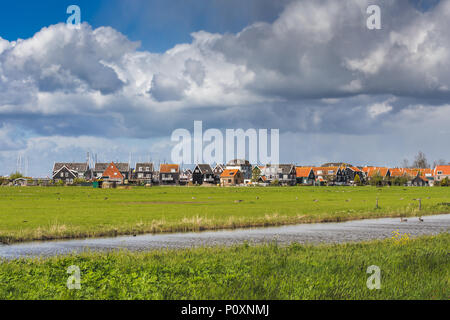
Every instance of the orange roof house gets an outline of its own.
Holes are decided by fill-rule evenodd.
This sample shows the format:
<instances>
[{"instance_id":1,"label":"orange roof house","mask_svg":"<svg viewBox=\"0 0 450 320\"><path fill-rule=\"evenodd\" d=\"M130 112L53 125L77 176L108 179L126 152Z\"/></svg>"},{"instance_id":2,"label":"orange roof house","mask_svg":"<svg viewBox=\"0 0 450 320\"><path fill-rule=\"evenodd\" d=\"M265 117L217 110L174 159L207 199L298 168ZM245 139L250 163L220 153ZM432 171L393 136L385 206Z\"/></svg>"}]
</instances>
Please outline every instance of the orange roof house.
<instances>
[{"instance_id":1,"label":"orange roof house","mask_svg":"<svg viewBox=\"0 0 450 320\"><path fill-rule=\"evenodd\" d=\"M124 178L124 177L118 169L116 165L112 162L111 162L105 170L102 175L103 179L106 181L117 182L122 183Z\"/></svg>"},{"instance_id":2,"label":"orange roof house","mask_svg":"<svg viewBox=\"0 0 450 320\"><path fill-rule=\"evenodd\" d=\"M177 164L161 164L160 167L160 173L179 173L179 165Z\"/></svg>"},{"instance_id":3,"label":"orange roof house","mask_svg":"<svg viewBox=\"0 0 450 320\"><path fill-rule=\"evenodd\" d=\"M230 186L242 184L244 183L244 180L242 172L238 169L225 169L222 173L220 177L221 185L226 186Z\"/></svg>"},{"instance_id":4,"label":"orange roof house","mask_svg":"<svg viewBox=\"0 0 450 320\"><path fill-rule=\"evenodd\" d=\"M296 174L297 178L306 178L310 176L311 171L313 171L314 174L313 168L311 167L296 167Z\"/></svg>"},{"instance_id":5,"label":"orange roof house","mask_svg":"<svg viewBox=\"0 0 450 320\"><path fill-rule=\"evenodd\" d=\"M382 177L388 177L390 176L390 172L389 168L383 167L364 167L362 170L366 175L369 178L379 175Z\"/></svg>"},{"instance_id":6,"label":"orange roof house","mask_svg":"<svg viewBox=\"0 0 450 320\"><path fill-rule=\"evenodd\" d=\"M436 181L440 181L446 178L449 178L450 180L450 165L439 165L441 166L436 166L436 167L433 171L433 175Z\"/></svg>"},{"instance_id":7,"label":"orange roof house","mask_svg":"<svg viewBox=\"0 0 450 320\"><path fill-rule=\"evenodd\" d=\"M313 167L296 167L296 182L299 184L313 184L315 180L315 176L316 177L314 172Z\"/></svg>"},{"instance_id":8,"label":"orange roof house","mask_svg":"<svg viewBox=\"0 0 450 320\"><path fill-rule=\"evenodd\" d=\"M180 179L180 166L177 164L160 164L159 181L161 185L171 185L178 184L178 183Z\"/></svg>"}]
</instances>

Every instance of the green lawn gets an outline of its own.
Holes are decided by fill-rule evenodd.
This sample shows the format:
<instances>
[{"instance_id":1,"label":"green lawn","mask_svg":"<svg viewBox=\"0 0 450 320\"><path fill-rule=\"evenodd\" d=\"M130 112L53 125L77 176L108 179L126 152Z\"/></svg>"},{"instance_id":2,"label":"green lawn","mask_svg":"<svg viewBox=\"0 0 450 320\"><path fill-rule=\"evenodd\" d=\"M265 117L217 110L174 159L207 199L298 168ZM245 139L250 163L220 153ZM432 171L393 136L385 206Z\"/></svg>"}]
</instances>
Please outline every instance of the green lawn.
<instances>
[{"instance_id":1,"label":"green lawn","mask_svg":"<svg viewBox=\"0 0 450 320\"><path fill-rule=\"evenodd\" d=\"M156 251L145 253L118 252L108 253L91 253L42 259L26 259L0 262L0 299L291 299L450 299L449 273L450 269L449 233L433 237L424 237L400 242L392 239L367 243L311 246L293 245L284 248L275 244L260 246L243 245L227 248L202 248L190 250ZM377 265L381 271L381 290L369 290L365 284L368 278L367 267ZM81 272L81 290L68 290L66 285L68 277L67 268L73 265L78 266Z\"/></svg>"},{"instance_id":2,"label":"green lawn","mask_svg":"<svg viewBox=\"0 0 450 320\"><path fill-rule=\"evenodd\" d=\"M0 187L0 242L7 243L19 241L120 235L124 234L158 232L193 231L213 229L331 221L341 221L367 218L409 216L444 213L450 213L450 188L391 187L378 188L368 187L274 187L261 188L171 187L135 188L130 190L108 189L96 189L84 187L34 187L22 188ZM418 211L418 198L422 198L422 211ZM375 209L377 196L379 200L379 208Z\"/></svg>"}]
</instances>

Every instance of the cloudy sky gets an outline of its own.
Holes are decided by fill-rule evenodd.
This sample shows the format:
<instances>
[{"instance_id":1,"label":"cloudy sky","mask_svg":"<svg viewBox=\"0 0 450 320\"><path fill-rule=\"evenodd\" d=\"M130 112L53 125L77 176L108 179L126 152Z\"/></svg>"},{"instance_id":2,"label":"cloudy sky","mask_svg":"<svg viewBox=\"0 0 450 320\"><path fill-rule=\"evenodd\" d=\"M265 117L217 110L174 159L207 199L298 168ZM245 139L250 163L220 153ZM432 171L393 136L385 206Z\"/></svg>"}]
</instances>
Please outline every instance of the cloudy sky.
<instances>
[{"instance_id":1,"label":"cloudy sky","mask_svg":"<svg viewBox=\"0 0 450 320\"><path fill-rule=\"evenodd\" d=\"M49 0L44 4L33 1L18 1L1 4L0 23L0 175L7 175L16 169L18 156L30 176L49 176L54 161L85 161L87 152L98 155L98 161L128 161L131 152L133 162L150 159L156 163L170 160L172 132L179 127L192 131L194 120L202 120L205 128L280 129L280 161L301 164L318 164L331 161L344 161L359 165L399 165L404 158L412 159L420 149L430 161L450 158L450 0L401 0L397 1L335 0L183 0L77 1L82 13L82 25L79 30L68 27L66 9L73 1ZM366 25L368 5L380 5L382 30L369 30Z\"/></svg>"}]
</instances>

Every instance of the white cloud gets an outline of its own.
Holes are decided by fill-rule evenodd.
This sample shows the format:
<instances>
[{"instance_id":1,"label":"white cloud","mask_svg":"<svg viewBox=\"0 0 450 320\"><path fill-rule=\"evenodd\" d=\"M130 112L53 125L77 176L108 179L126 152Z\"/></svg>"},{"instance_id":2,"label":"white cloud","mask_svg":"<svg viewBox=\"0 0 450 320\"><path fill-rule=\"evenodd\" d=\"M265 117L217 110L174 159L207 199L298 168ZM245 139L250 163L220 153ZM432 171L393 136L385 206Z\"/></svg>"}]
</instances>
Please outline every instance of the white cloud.
<instances>
[{"instance_id":1,"label":"white cloud","mask_svg":"<svg viewBox=\"0 0 450 320\"><path fill-rule=\"evenodd\" d=\"M445 117L450 95L450 1L443 1L429 12L418 12L408 1L381 1L383 30L371 31L366 28L366 9L370 1L303 0L290 3L274 23L255 23L235 34L217 34L201 31L192 34L192 42L178 45L162 54L139 50L139 45L110 27L92 28L85 23L80 30L68 28L63 24L46 27L29 39L10 42L0 38L0 119L5 125L0 133L3 140L0 149L5 152L13 146L12 140L30 134L36 136L35 140L23 139L44 145L42 139L55 137L72 146L64 151L72 154L96 144L107 145L118 139L166 138L174 128L190 128L194 120L204 120L209 127L232 128L242 127L277 128L299 135L309 133L354 135L382 133L395 118L397 127L407 130L413 114L423 114L416 106L424 106L424 111L433 110L433 120L421 133L433 141L432 123L437 122L439 112ZM79 148L62 139L76 139L90 136L80 140Z\"/></svg>"}]
</instances>

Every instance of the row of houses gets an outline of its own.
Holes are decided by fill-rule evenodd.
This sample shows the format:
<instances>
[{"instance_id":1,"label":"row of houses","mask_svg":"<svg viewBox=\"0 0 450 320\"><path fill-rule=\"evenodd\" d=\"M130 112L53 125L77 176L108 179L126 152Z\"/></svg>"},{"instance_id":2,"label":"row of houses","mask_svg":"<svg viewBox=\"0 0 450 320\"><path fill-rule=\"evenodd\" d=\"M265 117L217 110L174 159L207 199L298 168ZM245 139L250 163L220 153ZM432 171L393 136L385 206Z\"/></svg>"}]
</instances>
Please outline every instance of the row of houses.
<instances>
[{"instance_id":1,"label":"row of houses","mask_svg":"<svg viewBox=\"0 0 450 320\"><path fill-rule=\"evenodd\" d=\"M192 169L183 169L177 164L161 164L156 171L153 163L137 163L133 169L128 163L96 163L93 169L86 163L55 163L53 170L53 181L68 184L72 184L78 179L90 181L102 180L121 184L126 183L170 185L219 185L223 186L257 184L262 185L274 184L285 185L344 185L363 184L372 181L382 184L391 184L395 183L418 186L432 185L437 181L450 178L450 165L438 166L433 169L392 168L371 166L359 167L348 164L326 164L320 167L310 166L296 166L292 164L270 164L263 166L250 164L247 160L234 159L225 165L219 164L213 167L208 164L198 164Z\"/></svg>"}]
</instances>

